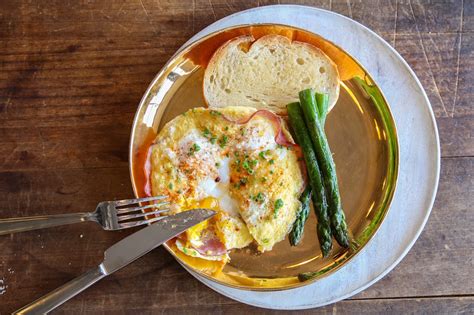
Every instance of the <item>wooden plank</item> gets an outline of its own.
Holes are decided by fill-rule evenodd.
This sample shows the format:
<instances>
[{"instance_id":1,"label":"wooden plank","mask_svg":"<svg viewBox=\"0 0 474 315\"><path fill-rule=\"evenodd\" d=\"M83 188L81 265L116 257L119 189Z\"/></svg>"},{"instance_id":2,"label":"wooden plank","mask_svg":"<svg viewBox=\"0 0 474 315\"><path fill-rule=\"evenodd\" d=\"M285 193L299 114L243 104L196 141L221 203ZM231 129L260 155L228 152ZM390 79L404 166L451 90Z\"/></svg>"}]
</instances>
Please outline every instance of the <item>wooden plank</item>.
<instances>
[{"instance_id":1,"label":"wooden plank","mask_svg":"<svg viewBox=\"0 0 474 315\"><path fill-rule=\"evenodd\" d=\"M105 249L132 231L107 232L94 223L90 222L0 237L0 278L7 287L5 292L0 297L0 313L8 313L28 300L32 300L40 294L50 290L88 268L100 262ZM0 208L2 217L35 215L93 211L98 202L105 200L126 198L132 196L127 167L120 168L84 169L69 170L65 169L40 171L8 172L0 173ZM151 267L154 261L149 261ZM171 257L166 256L169 262ZM114 293L110 290L107 294Z\"/></svg>"},{"instance_id":2,"label":"wooden plank","mask_svg":"<svg viewBox=\"0 0 474 315\"><path fill-rule=\"evenodd\" d=\"M474 311L474 297L447 297L445 298L419 298L397 299L365 300L348 300L316 309L297 311L277 311L266 310L246 305L233 301L226 300L226 303L221 304L207 303L198 306L190 305L162 305L157 301L150 305L131 305L125 310L114 304L109 312L116 314L150 313L173 314L253 314L367 314L386 314L390 315L423 313L424 314L472 314ZM66 305L54 313L61 314L68 314L72 312L79 314L103 313L103 310L98 303L85 304Z\"/></svg>"},{"instance_id":3,"label":"wooden plank","mask_svg":"<svg viewBox=\"0 0 474 315\"><path fill-rule=\"evenodd\" d=\"M132 118L139 100L152 78L179 46L199 30L222 17L254 6L281 3L305 4L332 10L353 18L377 32L399 51L415 70L427 91L435 112L440 131L443 157L472 156L467 158L443 158L439 192L432 215L418 242L398 267L381 281L350 300L320 309L317 313L383 313L394 314L415 312L434 313L473 313L474 283L469 275L473 267L472 253L474 237L470 224L474 220L470 205L473 204L474 144L472 134L474 127L473 87L474 75L474 4L469 1L442 0L438 1L371 0L366 1L326 0L305 1L254 0L250 1L197 0L192 2L140 0L93 2L60 1L46 2L22 2L5 0L0 2L0 207L3 216L30 215L92 210L98 201L131 196L127 163L128 137ZM71 279L99 262L104 249L132 231L105 232L92 223L0 237L0 279L7 288L0 296L0 313L8 313ZM64 306L58 313L191 313L233 313L239 312L259 313L263 311L230 300L205 287L184 271L164 249L157 249L134 264L98 284Z\"/></svg>"},{"instance_id":4,"label":"wooden plank","mask_svg":"<svg viewBox=\"0 0 474 315\"><path fill-rule=\"evenodd\" d=\"M444 158L438 196L430 219L422 235L409 254L398 267L381 281L359 294L356 298L382 298L472 294L474 290L472 278L465 276L473 269L472 250L474 246L474 233L470 227L474 219L470 206L474 201L474 158ZM0 238L0 271L3 270L3 279L8 286L6 294L0 296L0 311L17 307L52 289L86 270L101 260L102 251L129 232L104 232L92 223L68 226ZM98 201L113 198L124 198L132 194L128 181L128 168L119 168L78 169L72 170L9 172L0 174L0 208L8 210L8 215L32 215L78 211L87 211L93 208ZM128 305L127 301L132 300L139 305L151 306L150 297L154 297L157 308L167 301L169 307L187 302L190 307L218 301L225 303L226 299L199 283L175 262L171 256L162 249L157 250L81 295L72 305L109 305L112 298L117 304Z\"/></svg>"},{"instance_id":5,"label":"wooden plank","mask_svg":"<svg viewBox=\"0 0 474 315\"><path fill-rule=\"evenodd\" d=\"M414 1L410 0L406 1L400 0L398 1L397 24L397 32L402 33L417 33L421 32L426 33L453 33L460 31L463 8L462 2L457 0L441 0L437 1L421 0Z\"/></svg>"},{"instance_id":6,"label":"wooden plank","mask_svg":"<svg viewBox=\"0 0 474 315\"><path fill-rule=\"evenodd\" d=\"M110 122L109 126L95 126L91 124L85 127L78 126L46 127L0 128L0 135L2 139L0 149L0 171L10 171L44 169L76 168L114 167L121 166L126 167L128 163L128 146L131 127L130 122L133 116L125 114L121 115L127 118L126 124Z\"/></svg>"},{"instance_id":7,"label":"wooden plank","mask_svg":"<svg viewBox=\"0 0 474 315\"><path fill-rule=\"evenodd\" d=\"M463 21L462 28L464 32L470 32L474 31L474 6L468 1L464 1L463 4L463 9L462 13L463 17Z\"/></svg>"},{"instance_id":8,"label":"wooden plank","mask_svg":"<svg viewBox=\"0 0 474 315\"><path fill-rule=\"evenodd\" d=\"M186 34L172 41L164 34L159 34L163 40L157 41L152 39L153 35L140 30L150 28L149 23L138 19L133 14L138 9L131 3L120 5L112 4L106 14L113 19L121 17L125 24L143 23L136 27L137 34L117 33L117 28L110 24L107 19L90 19L105 8L101 5L75 8L74 12L52 12L40 4L30 9L23 22L29 24L38 23L36 14L44 14L55 22L51 23L45 18L40 19L45 31L30 38L18 38L14 28L6 33L5 50L9 53L0 55L4 71L0 75L0 119L5 125L19 128L0 131L4 134L14 135L15 140L1 146L3 153L2 170L62 167L102 167L110 156L112 164L117 161L116 154L123 157L126 153L118 153L119 148L124 150L127 139L125 132L112 139L108 131L119 128L105 127L98 130L90 131L98 121L107 126L114 126L119 116L124 131L129 130L132 116L144 90L154 75L179 45L186 40ZM399 35L396 46L415 69L427 89L437 115L443 144L443 156L473 155L472 119L463 117L473 115L469 100L472 95L472 70L472 35L467 34L462 38L461 66L457 68L456 50L448 49L460 43L459 34L443 34L421 35ZM386 18L394 15L397 5L390 0L386 6L377 6L376 20L367 13L374 3L349 3L335 0L330 7L341 13L351 15L361 22L370 26L390 40L391 34L387 32L395 29L394 20ZM77 149L70 160L57 142L50 142L47 137L30 137L32 133L38 135L50 132L36 130L36 126L53 125L61 125L55 136L65 137L58 142L66 143L68 135L77 132L70 142L91 143L87 133L94 133L98 142L95 151ZM55 32L58 23L68 23L67 18L77 20L80 30L88 26L81 23L96 23L106 35L73 40L62 28ZM144 6L153 25L158 24L164 19L163 10L174 10L178 16L191 14L188 9L176 4L157 5L153 2L144 2ZM194 20L210 22L204 13L208 8L208 2L197 2L198 14L194 14ZM48 153L64 156L64 160L54 166L46 165L36 157L50 161ZM241 2L229 7L221 4L215 6L214 10L227 14L242 7ZM13 19L14 9L3 18L7 21ZM70 126L81 124L86 126L82 131ZM322 1L314 3L328 8L328 2ZM174 28L174 24L165 24L162 30ZM109 145L104 143L111 140L114 146L111 154ZM61 40L51 39L52 35L60 36ZM90 161L91 153L99 157ZM21 14L26 9L17 8ZM184 34L189 31L184 26ZM460 73L456 80L456 70Z\"/></svg>"},{"instance_id":9,"label":"wooden plank","mask_svg":"<svg viewBox=\"0 0 474 315\"><path fill-rule=\"evenodd\" d=\"M472 156L474 152L474 139L471 135L473 128L474 108L471 103L474 93L474 88L470 83L473 75L471 70L473 65L472 57L473 53L472 34L463 34L461 46L461 37L458 33L451 34L423 34L397 35L395 47L407 61L416 73L427 93L432 105L438 124L441 141L441 151L443 157L456 156ZM460 65L457 64L460 57Z\"/></svg>"}]
</instances>

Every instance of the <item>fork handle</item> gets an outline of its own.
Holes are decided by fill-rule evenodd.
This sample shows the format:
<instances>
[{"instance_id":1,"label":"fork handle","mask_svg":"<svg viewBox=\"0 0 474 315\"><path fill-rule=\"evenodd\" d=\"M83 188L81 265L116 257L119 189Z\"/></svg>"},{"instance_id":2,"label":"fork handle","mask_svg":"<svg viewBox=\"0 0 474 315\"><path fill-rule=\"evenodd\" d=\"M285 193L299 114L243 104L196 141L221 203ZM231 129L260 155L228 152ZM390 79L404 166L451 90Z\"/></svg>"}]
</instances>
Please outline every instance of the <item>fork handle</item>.
<instances>
[{"instance_id":1,"label":"fork handle","mask_svg":"<svg viewBox=\"0 0 474 315\"><path fill-rule=\"evenodd\" d=\"M94 221L94 213L73 213L71 214L66 214L54 215L42 216L24 217L16 218L0 219L0 235L8 234L27 231L51 227L76 223L87 221Z\"/></svg>"},{"instance_id":2,"label":"fork handle","mask_svg":"<svg viewBox=\"0 0 474 315\"><path fill-rule=\"evenodd\" d=\"M99 266L99 267L93 269L76 278L62 286L31 303L16 311L12 314L46 314L83 291L106 276L106 275Z\"/></svg>"}]
</instances>

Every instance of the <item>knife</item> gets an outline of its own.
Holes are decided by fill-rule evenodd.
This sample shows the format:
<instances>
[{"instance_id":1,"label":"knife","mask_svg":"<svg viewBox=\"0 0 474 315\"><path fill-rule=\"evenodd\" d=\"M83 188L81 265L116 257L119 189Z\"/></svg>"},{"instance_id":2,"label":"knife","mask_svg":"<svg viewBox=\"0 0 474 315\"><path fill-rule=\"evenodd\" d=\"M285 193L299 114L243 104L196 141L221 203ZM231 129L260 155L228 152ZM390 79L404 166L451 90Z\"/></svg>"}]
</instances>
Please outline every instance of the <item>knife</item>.
<instances>
[{"instance_id":1,"label":"knife","mask_svg":"<svg viewBox=\"0 0 474 315\"><path fill-rule=\"evenodd\" d=\"M170 239L180 234L193 226L214 216L216 212L206 209L194 209L169 216L123 239L106 250L104 254L104 260L99 266L91 270L22 308L12 314L44 314L54 309L86 289L106 276L124 267Z\"/></svg>"}]
</instances>

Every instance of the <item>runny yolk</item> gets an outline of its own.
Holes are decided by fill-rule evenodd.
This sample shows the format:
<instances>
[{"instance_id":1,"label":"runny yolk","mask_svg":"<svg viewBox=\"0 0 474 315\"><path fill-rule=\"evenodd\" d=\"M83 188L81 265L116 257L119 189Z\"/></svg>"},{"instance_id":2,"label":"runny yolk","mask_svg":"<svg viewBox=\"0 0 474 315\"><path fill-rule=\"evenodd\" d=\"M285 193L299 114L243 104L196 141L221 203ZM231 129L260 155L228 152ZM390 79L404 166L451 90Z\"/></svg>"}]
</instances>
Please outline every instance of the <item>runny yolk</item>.
<instances>
[{"instance_id":1,"label":"runny yolk","mask_svg":"<svg viewBox=\"0 0 474 315\"><path fill-rule=\"evenodd\" d=\"M208 228L210 224L215 225L215 221L211 219L200 223L190 228L186 231L186 235L188 242L191 241L195 242L200 240L203 231ZM214 210L220 212L219 203L218 199L211 197L206 197L205 199L198 201L193 201L188 203L187 209L192 210L190 209L204 208ZM222 235L218 235L222 242L224 242ZM218 212L217 216L220 214Z\"/></svg>"}]
</instances>

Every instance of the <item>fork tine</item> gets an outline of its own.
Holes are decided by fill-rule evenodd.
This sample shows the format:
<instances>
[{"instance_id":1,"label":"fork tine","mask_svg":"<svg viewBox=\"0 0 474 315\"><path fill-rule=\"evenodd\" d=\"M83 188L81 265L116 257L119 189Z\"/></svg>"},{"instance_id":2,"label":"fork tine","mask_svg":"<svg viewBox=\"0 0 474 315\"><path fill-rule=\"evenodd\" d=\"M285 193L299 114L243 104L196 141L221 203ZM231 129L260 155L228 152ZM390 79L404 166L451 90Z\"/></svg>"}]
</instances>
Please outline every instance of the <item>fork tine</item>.
<instances>
[{"instance_id":1,"label":"fork tine","mask_svg":"<svg viewBox=\"0 0 474 315\"><path fill-rule=\"evenodd\" d=\"M151 223L156 222L163 219L167 217L168 216L162 216L151 219L144 220L138 221L122 223L119 223L119 229L122 229L129 228Z\"/></svg>"},{"instance_id":2,"label":"fork tine","mask_svg":"<svg viewBox=\"0 0 474 315\"><path fill-rule=\"evenodd\" d=\"M131 212L138 211L150 208L157 208L169 204L169 202L159 202L161 203L147 205L143 206L126 208L122 208L116 209L118 215L119 214L123 214Z\"/></svg>"},{"instance_id":3,"label":"fork tine","mask_svg":"<svg viewBox=\"0 0 474 315\"><path fill-rule=\"evenodd\" d=\"M134 214L118 216L118 218L117 216L118 222L125 221L131 219L143 217L150 215L160 214L166 212L170 211L169 210L168 208L164 209L163 209L151 212L143 212Z\"/></svg>"},{"instance_id":4,"label":"fork tine","mask_svg":"<svg viewBox=\"0 0 474 315\"><path fill-rule=\"evenodd\" d=\"M168 198L167 196L161 195L162 196L157 196L141 198L133 199L129 199L114 201L112 202L116 205L114 206L121 206L133 204L143 202L148 202L152 201L161 200Z\"/></svg>"}]
</instances>

